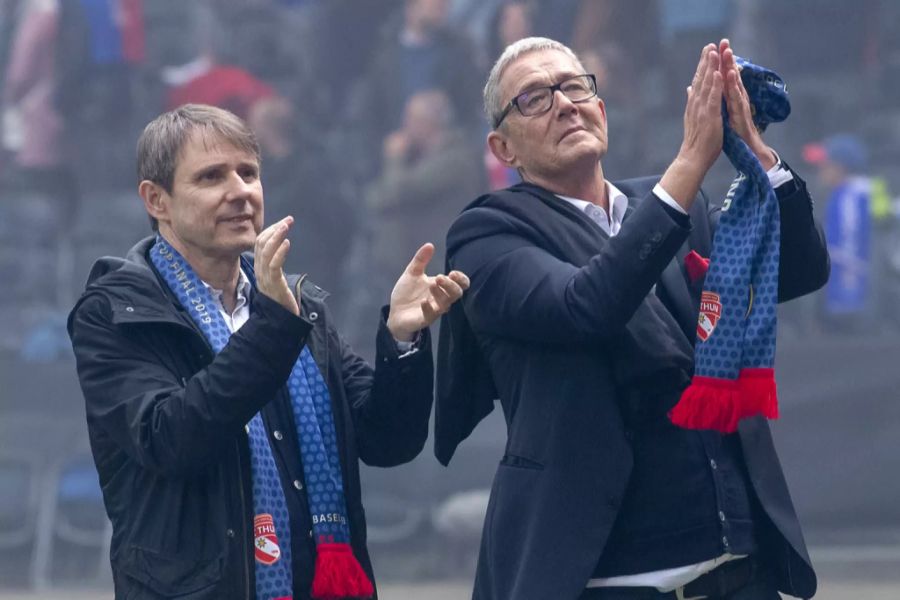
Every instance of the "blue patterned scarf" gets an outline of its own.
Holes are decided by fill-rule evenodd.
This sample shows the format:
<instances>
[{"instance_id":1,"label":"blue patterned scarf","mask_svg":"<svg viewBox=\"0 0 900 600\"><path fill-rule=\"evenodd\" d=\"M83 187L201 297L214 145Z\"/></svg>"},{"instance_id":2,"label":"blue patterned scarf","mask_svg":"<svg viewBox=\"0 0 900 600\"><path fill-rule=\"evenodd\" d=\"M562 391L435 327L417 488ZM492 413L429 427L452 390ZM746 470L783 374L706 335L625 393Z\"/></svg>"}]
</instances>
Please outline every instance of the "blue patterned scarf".
<instances>
[{"instance_id":1,"label":"blue patterned scarf","mask_svg":"<svg viewBox=\"0 0 900 600\"><path fill-rule=\"evenodd\" d=\"M297 431L317 552L312 594L316 599L367 598L374 594L372 585L352 552L338 447L329 391L308 347L304 347L290 374L287 384ZM254 519L256 597L260 600L287 598L292 596L291 547L291 528L284 491L261 414L257 412L247 425L252 467ZM183 257L159 235L150 252L150 260L217 354L226 346L231 334L210 292ZM253 282L251 265L242 259L242 267Z\"/></svg>"},{"instance_id":2,"label":"blue patterned scarf","mask_svg":"<svg viewBox=\"0 0 900 600\"><path fill-rule=\"evenodd\" d=\"M724 134L723 151L738 172L725 200L716 232L701 299L695 351L695 372L691 383L670 413L671 422L686 428L715 430L725 433L735 432L740 419L762 414L768 418L777 418L778 412L774 367L776 334L780 240L780 218L778 201L765 171L756 156L728 124L728 115L723 103ZM783 121L791 111L784 82L778 74L736 57L751 104L754 123L761 132L769 123Z\"/></svg>"}]
</instances>

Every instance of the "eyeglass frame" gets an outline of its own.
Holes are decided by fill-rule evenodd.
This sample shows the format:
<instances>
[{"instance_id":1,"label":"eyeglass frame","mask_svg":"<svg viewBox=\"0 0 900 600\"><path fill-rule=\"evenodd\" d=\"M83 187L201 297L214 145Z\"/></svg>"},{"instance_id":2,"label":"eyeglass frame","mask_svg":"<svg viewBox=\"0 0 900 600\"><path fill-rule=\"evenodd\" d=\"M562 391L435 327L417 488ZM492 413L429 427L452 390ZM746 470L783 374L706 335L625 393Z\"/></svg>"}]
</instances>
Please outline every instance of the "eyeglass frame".
<instances>
[{"instance_id":1,"label":"eyeglass frame","mask_svg":"<svg viewBox=\"0 0 900 600\"><path fill-rule=\"evenodd\" d=\"M520 92L508 102L501 114L494 125L495 130L499 127L512 110L515 107L522 116L531 117L540 115L549 111L553 106L556 90L561 93L574 103L581 103L598 96L597 91L596 76L591 73L583 73L583 74L571 76L551 86L541 86ZM540 112L529 115L524 114L518 103L519 98L525 94L534 92L545 89L549 90L551 101L547 108ZM591 84L592 94L585 98L577 101L570 99L562 89L563 85L575 79L583 77L587 77Z\"/></svg>"}]
</instances>

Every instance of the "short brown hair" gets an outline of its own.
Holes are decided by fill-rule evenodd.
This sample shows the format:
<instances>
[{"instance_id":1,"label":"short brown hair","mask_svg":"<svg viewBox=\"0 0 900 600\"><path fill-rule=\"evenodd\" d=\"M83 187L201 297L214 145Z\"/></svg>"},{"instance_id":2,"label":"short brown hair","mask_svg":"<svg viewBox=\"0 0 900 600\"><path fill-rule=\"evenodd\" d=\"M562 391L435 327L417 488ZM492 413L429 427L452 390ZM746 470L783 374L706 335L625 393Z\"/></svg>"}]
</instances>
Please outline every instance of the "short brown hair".
<instances>
[{"instance_id":1,"label":"short brown hair","mask_svg":"<svg viewBox=\"0 0 900 600\"><path fill-rule=\"evenodd\" d=\"M137 143L137 172L138 182L149 180L159 185L171 194L178 157L186 141L195 129L200 129L214 138L227 142L239 149L252 154L256 157L257 162L261 162L260 148L255 135L244 121L229 111L214 106L199 104L186 104L158 116L145 127ZM158 222L151 217L151 225L154 231L158 231Z\"/></svg>"}]
</instances>

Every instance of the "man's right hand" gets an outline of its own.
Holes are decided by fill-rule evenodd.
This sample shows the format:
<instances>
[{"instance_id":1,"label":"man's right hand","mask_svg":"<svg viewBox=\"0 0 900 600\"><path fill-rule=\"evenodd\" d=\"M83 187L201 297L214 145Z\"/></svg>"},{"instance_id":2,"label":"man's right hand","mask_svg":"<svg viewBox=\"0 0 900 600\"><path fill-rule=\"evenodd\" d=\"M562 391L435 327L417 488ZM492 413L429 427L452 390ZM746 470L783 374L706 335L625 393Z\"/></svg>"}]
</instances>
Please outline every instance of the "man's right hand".
<instances>
[{"instance_id":1,"label":"man's right hand","mask_svg":"<svg viewBox=\"0 0 900 600\"><path fill-rule=\"evenodd\" d=\"M254 269L258 291L277 302L298 317L300 312L296 298L290 288L283 271L284 263L291 243L287 238L288 231L293 223L293 217L288 216L265 229L257 236L254 253Z\"/></svg>"},{"instance_id":2,"label":"man's right hand","mask_svg":"<svg viewBox=\"0 0 900 600\"><path fill-rule=\"evenodd\" d=\"M721 108L723 96L723 79L720 69L720 58L716 44L708 44L703 48L696 72L687 91L687 101L684 117L684 138L678 154L661 179L660 184L686 211L690 208L706 174L721 153L723 141L723 126Z\"/></svg>"}]
</instances>

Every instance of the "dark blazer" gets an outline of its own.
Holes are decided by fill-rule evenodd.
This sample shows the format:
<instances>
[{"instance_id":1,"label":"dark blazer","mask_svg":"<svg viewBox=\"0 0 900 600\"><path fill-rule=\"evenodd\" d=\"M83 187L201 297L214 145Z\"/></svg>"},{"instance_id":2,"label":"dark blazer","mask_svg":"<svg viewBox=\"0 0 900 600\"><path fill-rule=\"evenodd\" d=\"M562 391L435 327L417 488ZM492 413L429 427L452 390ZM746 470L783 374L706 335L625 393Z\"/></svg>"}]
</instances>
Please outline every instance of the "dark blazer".
<instances>
[{"instance_id":1,"label":"dark blazer","mask_svg":"<svg viewBox=\"0 0 900 600\"><path fill-rule=\"evenodd\" d=\"M446 465L457 446L500 398L508 428L506 450L495 475L484 529L473 598L505 600L577 598L593 572L621 504L633 461L619 407L624 381L646 390L679 384L669 378L687 363L687 378L692 370L692 353L702 284L689 284L682 258L692 249L707 257L718 212L701 193L687 218L666 206L650 192L658 177L616 183L631 204L619 235L609 238L583 213L540 187L525 183L477 199L457 218L448 235L448 268L464 270L472 281L468 293L442 320L439 352L435 455ZM762 417L743 421L739 431L751 483L765 512L762 535L767 555L775 558L779 589L804 598L814 594L816 581L766 421ZM823 236L815 224L805 184L795 175L795 181L778 188L782 229L780 301L816 290L827 280L829 264ZM625 362L616 359L639 343L645 358Z\"/></svg>"}]
</instances>

